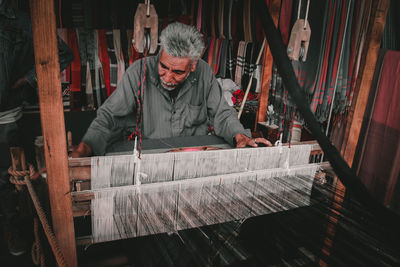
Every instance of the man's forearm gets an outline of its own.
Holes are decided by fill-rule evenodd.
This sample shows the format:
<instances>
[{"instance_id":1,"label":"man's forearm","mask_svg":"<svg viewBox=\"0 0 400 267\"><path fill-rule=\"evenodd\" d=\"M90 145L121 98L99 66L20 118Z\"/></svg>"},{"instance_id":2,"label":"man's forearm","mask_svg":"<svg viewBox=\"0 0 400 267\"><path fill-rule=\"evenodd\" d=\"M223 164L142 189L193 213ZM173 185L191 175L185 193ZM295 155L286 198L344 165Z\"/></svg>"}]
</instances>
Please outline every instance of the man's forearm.
<instances>
[{"instance_id":1,"label":"man's forearm","mask_svg":"<svg viewBox=\"0 0 400 267\"><path fill-rule=\"evenodd\" d=\"M93 154L92 150L90 146L84 142L82 142L71 152L70 157L74 158L81 157L88 157L92 155Z\"/></svg>"}]
</instances>

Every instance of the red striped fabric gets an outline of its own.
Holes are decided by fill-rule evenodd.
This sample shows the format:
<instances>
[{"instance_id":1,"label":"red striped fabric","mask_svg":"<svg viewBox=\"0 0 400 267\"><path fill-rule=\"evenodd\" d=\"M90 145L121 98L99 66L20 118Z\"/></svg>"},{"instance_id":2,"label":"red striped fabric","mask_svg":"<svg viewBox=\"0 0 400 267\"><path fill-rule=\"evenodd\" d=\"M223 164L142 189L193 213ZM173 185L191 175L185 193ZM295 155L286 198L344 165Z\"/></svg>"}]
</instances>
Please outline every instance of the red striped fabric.
<instances>
[{"instance_id":1,"label":"red striped fabric","mask_svg":"<svg viewBox=\"0 0 400 267\"><path fill-rule=\"evenodd\" d=\"M73 92L80 92L81 90L81 65L77 40L76 31L73 29L68 29L68 45L72 51L74 55L74 59L71 64L71 83L70 90Z\"/></svg>"},{"instance_id":2,"label":"red striped fabric","mask_svg":"<svg viewBox=\"0 0 400 267\"><path fill-rule=\"evenodd\" d=\"M100 61L102 64L104 75L104 79L106 90L107 97L109 96L111 92L110 87L110 62L107 49L107 44L105 30L103 29L99 29L98 31L99 57Z\"/></svg>"}]
</instances>

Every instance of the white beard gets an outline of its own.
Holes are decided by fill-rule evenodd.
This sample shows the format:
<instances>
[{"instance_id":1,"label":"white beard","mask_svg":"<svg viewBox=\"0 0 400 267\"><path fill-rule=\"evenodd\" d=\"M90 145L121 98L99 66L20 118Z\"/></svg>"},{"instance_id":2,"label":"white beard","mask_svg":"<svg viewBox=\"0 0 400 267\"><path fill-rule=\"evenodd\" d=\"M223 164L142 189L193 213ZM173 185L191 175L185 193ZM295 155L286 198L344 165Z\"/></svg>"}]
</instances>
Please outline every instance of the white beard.
<instances>
[{"instance_id":1,"label":"white beard","mask_svg":"<svg viewBox=\"0 0 400 267\"><path fill-rule=\"evenodd\" d=\"M160 82L163 88L169 91L170 91L174 90L177 86L179 84L166 83L161 79L163 78L160 78Z\"/></svg>"},{"instance_id":2,"label":"white beard","mask_svg":"<svg viewBox=\"0 0 400 267\"><path fill-rule=\"evenodd\" d=\"M163 88L167 90L168 91L173 91L179 84L166 83L160 76L160 82ZM189 71L186 76L181 83L183 83L187 78L191 72Z\"/></svg>"}]
</instances>

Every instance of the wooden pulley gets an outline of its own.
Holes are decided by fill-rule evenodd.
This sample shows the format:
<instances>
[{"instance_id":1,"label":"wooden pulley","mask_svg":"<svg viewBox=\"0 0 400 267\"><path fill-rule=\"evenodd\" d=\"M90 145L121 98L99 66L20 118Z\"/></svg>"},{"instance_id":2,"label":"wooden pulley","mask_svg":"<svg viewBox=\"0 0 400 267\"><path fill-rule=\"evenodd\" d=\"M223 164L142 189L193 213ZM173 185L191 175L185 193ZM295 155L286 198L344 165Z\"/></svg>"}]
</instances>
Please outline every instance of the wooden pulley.
<instances>
[{"instance_id":1,"label":"wooden pulley","mask_svg":"<svg viewBox=\"0 0 400 267\"><path fill-rule=\"evenodd\" d=\"M306 61L309 44L311 33L309 22L302 19L297 20L292 29L292 30L287 50L288 55L289 59L293 60L297 60Z\"/></svg>"},{"instance_id":2,"label":"wooden pulley","mask_svg":"<svg viewBox=\"0 0 400 267\"><path fill-rule=\"evenodd\" d=\"M143 53L147 49L150 53L154 53L157 49L158 41L158 17L154 5L150 4L150 0L147 0L145 4L139 3L134 18L134 33L133 44L135 48L139 53Z\"/></svg>"},{"instance_id":3,"label":"wooden pulley","mask_svg":"<svg viewBox=\"0 0 400 267\"><path fill-rule=\"evenodd\" d=\"M307 19L308 15L310 1L308 0L307 5L306 14L304 19L300 19L301 0L299 2L297 19L292 29L287 49L288 56L290 60L296 60L306 61L309 44L310 39L311 35L311 29Z\"/></svg>"},{"instance_id":4,"label":"wooden pulley","mask_svg":"<svg viewBox=\"0 0 400 267\"><path fill-rule=\"evenodd\" d=\"M151 45L151 37L149 32L145 32L144 34L143 41L143 46L144 50L146 50L150 51Z\"/></svg>"}]
</instances>

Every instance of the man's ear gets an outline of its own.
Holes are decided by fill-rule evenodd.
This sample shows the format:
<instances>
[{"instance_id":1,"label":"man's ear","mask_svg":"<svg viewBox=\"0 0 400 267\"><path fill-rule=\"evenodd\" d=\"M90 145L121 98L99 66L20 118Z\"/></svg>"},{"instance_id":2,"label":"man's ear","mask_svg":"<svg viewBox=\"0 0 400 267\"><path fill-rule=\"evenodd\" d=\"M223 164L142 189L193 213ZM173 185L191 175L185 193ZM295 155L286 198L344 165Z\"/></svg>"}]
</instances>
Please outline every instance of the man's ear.
<instances>
[{"instance_id":1,"label":"man's ear","mask_svg":"<svg viewBox=\"0 0 400 267\"><path fill-rule=\"evenodd\" d=\"M193 62L191 66L191 70L189 71L194 72L196 69L198 60L197 60Z\"/></svg>"}]
</instances>

